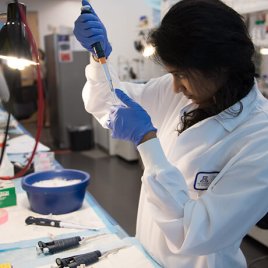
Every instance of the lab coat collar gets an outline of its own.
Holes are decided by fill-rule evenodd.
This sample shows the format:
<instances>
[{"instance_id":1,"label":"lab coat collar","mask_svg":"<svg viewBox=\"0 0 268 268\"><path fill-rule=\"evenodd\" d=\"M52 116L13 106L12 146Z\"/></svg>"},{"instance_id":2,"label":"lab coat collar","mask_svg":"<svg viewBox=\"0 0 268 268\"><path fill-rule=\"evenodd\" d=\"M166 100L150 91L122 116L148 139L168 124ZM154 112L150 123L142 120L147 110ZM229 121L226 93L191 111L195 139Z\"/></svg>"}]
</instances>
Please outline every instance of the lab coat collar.
<instances>
[{"instance_id":1,"label":"lab coat collar","mask_svg":"<svg viewBox=\"0 0 268 268\"><path fill-rule=\"evenodd\" d=\"M226 130L230 132L232 131L246 120L247 120L248 116L252 110L256 105L256 99L262 97L260 92L257 86L256 81L253 87L249 93L241 100L243 106L243 110L238 116L234 116L230 113L234 112L239 111L240 107L240 103L238 102L234 104L234 105L215 116L215 118Z\"/></svg>"},{"instance_id":2,"label":"lab coat collar","mask_svg":"<svg viewBox=\"0 0 268 268\"><path fill-rule=\"evenodd\" d=\"M184 115L184 114L194 110L198 108L198 105L194 103L191 101L191 102L185 105L180 111L180 117Z\"/></svg>"},{"instance_id":3,"label":"lab coat collar","mask_svg":"<svg viewBox=\"0 0 268 268\"><path fill-rule=\"evenodd\" d=\"M250 91L241 101L243 106L243 110L242 111L239 115L235 117L229 112L234 112L239 111L240 107L240 106L239 102L236 103L228 109L227 109L216 115L210 118L213 118L217 120L226 130L230 132L234 130L234 129L245 121L252 110L255 107L257 98L264 98L260 92L257 85L256 80L255 83L253 87ZM198 108L198 105L194 103L190 103L183 107L180 112L180 118L186 112L188 112Z\"/></svg>"}]
</instances>

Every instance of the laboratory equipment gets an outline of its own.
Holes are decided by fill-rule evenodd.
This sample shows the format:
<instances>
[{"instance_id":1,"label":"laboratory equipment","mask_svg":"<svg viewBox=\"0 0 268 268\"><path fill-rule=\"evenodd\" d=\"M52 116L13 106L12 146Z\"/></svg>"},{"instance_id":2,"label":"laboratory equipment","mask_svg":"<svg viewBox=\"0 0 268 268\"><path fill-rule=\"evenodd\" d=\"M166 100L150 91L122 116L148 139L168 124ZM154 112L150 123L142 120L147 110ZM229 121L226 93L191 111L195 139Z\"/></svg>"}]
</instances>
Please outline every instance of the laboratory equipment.
<instances>
[{"instance_id":1,"label":"laboratory equipment","mask_svg":"<svg viewBox=\"0 0 268 268\"><path fill-rule=\"evenodd\" d=\"M100 251L98 250L88 253L77 255L71 257L63 258L57 258L56 260L56 264L61 268L68 267L75 268L82 264L87 265L93 264L99 261L99 259L101 256L102 255Z\"/></svg>"},{"instance_id":2,"label":"laboratory equipment","mask_svg":"<svg viewBox=\"0 0 268 268\"><path fill-rule=\"evenodd\" d=\"M86 82L85 71L85 67L90 62L88 54L80 45L73 36L68 35L50 34L45 37L46 65L47 63L47 79L48 101L50 113L50 130L54 145L58 148L63 149L70 148L69 127L91 126L92 122L92 116L85 110L81 95L82 88ZM69 44L70 50L66 50ZM90 135L88 139L93 138Z\"/></svg>"},{"instance_id":3,"label":"laboratory equipment","mask_svg":"<svg viewBox=\"0 0 268 268\"><path fill-rule=\"evenodd\" d=\"M38 213L47 215L51 213L55 215L69 213L78 210L82 205L90 178L90 175L84 171L72 169L63 169L59 170L55 170L36 172L28 175L23 178L21 182L22 188L27 192L27 196L30 204L31 210ZM34 183L47 181L56 179L54 178L60 178L66 180L66 185L62 186L58 186L48 185L44 187L37 186L33 185ZM71 185L67 185L68 181L73 179L80 180L80 182Z\"/></svg>"},{"instance_id":4,"label":"laboratory equipment","mask_svg":"<svg viewBox=\"0 0 268 268\"><path fill-rule=\"evenodd\" d=\"M76 236L68 238L55 240L50 242L46 242L38 241L38 245L36 248L38 254L44 253L45 255L48 254L53 254L69 249L79 246L82 239L80 236Z\"/></svg>"},{"instance_id":5,"label":"laboratory equipment","mask_svg":"<svg viewBox=\"0 0 268 268\"><path fill-rule=\"evenodd\" d=\"M113 85L111 76L107 65L106 58L105 54L100 42L98 42L92 45L92 46L98 58L99 63L102 65L105 75L106 78L113 96L113 101L115 105L117 102L117 100ZM88 13L92 13L92 9L90 5L86 5L81 7L81 14Z\"/></svg>"},{"instance_id":6,"label":"laboratory equipment","mask_svg":"<svg viewBox=\"0 0 268 268\"><path fill-rule=\"evenodd\" d=\"M22 177L28 170L30 166L37 148L41 133L42 126L44 105L43 98L43 88L41 80L41 73L39 63L39 59L36 44L26 19L26 6L18 1L8 4L7 20L5 24L1 29L0 34L0 58L12 69L22 70L31 65L36 65L36 78L38 93L38 105L37 128L35 139L35 144L26 166L24 167L16 174L12 178ZM12 81L13 88L16 88L14 82ZM7 126L7 132L9 127L9 120ZM33 54L35 58L34 62L32 58ZM11 111L9 108L9 112L11 115ZM18 81L14 80L17 84Z\"/></svg>"},{"instance_id":7,"label":"laboratory equipment","mask_svg":"<svg viewBox=\"0 0 268 268\"><path fill-rule=\"evenodd\" d=\"M56 260L56 264L61 268L67 267L74 268L78 267L78 266L83 264L85 265L89 265L93 264L97 262L103 258L107 257L110 254L115 253L129 246L123 246L121 247L101 252L100 250L93 251L88 253L77 255L65 258L57 258Z\"/></svg>"},{"instance_id":8,"label":"laboratory equipment","mask_svg":"<svg viewBox=\"0 0 268 268\"><path fill-rule=\"evenodd\" d=\"M24 4L16 2L18 3L9 3L7 13L7 21L1 29L0 34L0 57L10 68L22 70L26 67L33 65L37 65L37 62L33 61L32 56L31 50L30 41L32 37L30 32L28 30L26 20L26 7Z\"/></svg>"},{"instance_id":9,"label":"laboratory equipment","mask_svg":"<svg viewBox=\"0 0 268 268\"><path fill-rule=\"evenodd\" d=\"M14 167L10 160L9 159L5 149L7 137L7 130L4 136L4 140L3 140L3 136L4 135L0 134L0 179L7 179L11 178L14 174ZM10 113L9 115L9 119L10 119ZM7 121L9 122L11 120ZM1 200L2 202L2 197ZM3 141L3 143L1 142ZM1 182L0 185L1 186ZM1 187L0 188L1 190Z\"/></svg>"},{"instance_id":10,"label":"laboratory equipment","mask_svg":"<svg viewBox=\"0 0 268 268\"><path fill-rule=\"evenodd\" d=\"M108 235L109 234L101 233L96 235L87 237L83 237L77 236L66 238L55 240L48 242L38 241L38 245L36 247L37 253L40 254L42 253L46 255L49 254L53 254L69 249L76 247L77 247L90 241L93 240L100 238L100 237Z\"/></svg>"},{"instance_id":11,"label":"laboratory equipment","mask_svg":"<svg viewBox=\"0 0 268 268\"><path fill-rule=\"evenodd\" d=\"M61 228L62 228L81 229L94 231L98 231L97 230L96 228L93 228L79 224L71 223L72 222L67 222L45 218L38 218L31 216L30 216L26 218L25 223L28 225L34 225L47 226Z\"/></svg>"}]
</instances>

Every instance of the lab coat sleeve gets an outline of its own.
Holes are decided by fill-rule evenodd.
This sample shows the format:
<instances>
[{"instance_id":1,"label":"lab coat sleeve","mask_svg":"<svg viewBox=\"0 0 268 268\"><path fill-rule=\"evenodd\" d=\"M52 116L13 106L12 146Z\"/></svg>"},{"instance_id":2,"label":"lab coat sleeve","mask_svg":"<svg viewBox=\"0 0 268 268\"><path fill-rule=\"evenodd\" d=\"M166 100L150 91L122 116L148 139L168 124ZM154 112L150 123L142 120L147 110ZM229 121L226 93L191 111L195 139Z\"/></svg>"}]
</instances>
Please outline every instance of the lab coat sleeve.
<instances>
[{"instance_id":1,"label":"lab coat sleeve","mask_svg":"<svg viewBox=\"0 0 268 268\"><path fill-rule=\"evenodd\" d=\"M106 123L108 119L110 108L113 103L113 98L112 93L109 87L103 70L101 64L95 62L91 56L90 64L86 67L85 72L86 78L87 80L85 84L82 92L82 96L84 104L86 111L94 115L97 120L99 121L102 126L106 128ZM116 75L111 67L110 72L113 78L115 84L115 79Z\"/></svg>"},{"instance_id":2,"label":"lab coat sleeve","mask_svg":"<svg viewBox=\"0 0 268 268\"><path fill-rule=\"evenodd\" d=\"M164 105L162 105L163 100L174 99L174 92L170 88L172 84L172 78L170 74L164 76L159 78L152 79L145 84L124 82L120 81L114 68L108 61L109 69L112 79L114 88L118 88L122 90L130 97L142 106L148 113L151 117L154 125L156 127L160 126L167 109ZM89 113L93 114L103 127L106 127L106 122L109 116L110 108L114 103L112 93L109 87L103 70L100 64L91 59L91 63L86 68L85 72L87 80L84 86L82 94L85 108ZM120 100L115 104L120 104Z\"/></svg>"},{"instance_id":3,"label":"lab coat sleeve","mask_svg":"<svg viewBox=\"0 0 268 268\"><path fill-rule=\"evenodd\" d=\"M206 255L219 251L239 241L247 234L250 229L260 218L266 214L268 201L268 183L267 176L268 172L267 163L267 153L262 153L268 150L267 146L260 142L258 144L263 147L256 148L256 144L249 145L243 153L243 159L239 152L225 167L206 192L198 200L193 200L188 196L187 189L184 179L180 171L168 162L163 152L158 139L152 139L138 146L138 149L145 167L144 174L142 180L146 192L147 200L151 205L151 212L155 222L159 227L163 234L168 247L173 254Z\"/></svg>"}]
</instances>

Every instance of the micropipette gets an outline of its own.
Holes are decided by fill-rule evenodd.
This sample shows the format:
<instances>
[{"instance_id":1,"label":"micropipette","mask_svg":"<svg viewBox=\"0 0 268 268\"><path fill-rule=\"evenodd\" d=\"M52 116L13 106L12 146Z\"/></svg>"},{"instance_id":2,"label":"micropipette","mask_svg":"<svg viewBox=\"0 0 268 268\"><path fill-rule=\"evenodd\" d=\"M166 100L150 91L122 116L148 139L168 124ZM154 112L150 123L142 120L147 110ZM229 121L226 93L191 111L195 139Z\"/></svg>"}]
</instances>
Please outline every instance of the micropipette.
<instances>
[{"instance_id":1,"label":"micropipette","mask_svg":"<svg viewBox=\"0 0 268 268\"><path fill-rule=\"evenodd\" d=\"M43 253L45 255L58 253L63 251L77 247L89 242L93 241L101 237L106 236L109 234L103 233L92 236L87 237L83 237L77 236L72 237L55 240L48 242L38 241L38 243L36 247L36 250L38 255Z\"/></svg>"},{"instance_id":2,"label":"micropipette","mask_svg":"<svg viewBox=\"0 0 268 268\"><path fill-rule=\"evenodd\" d=\"M95 231L98 231L98 228L94 228L87 226L86 226L79 224L68 222L66 222L58 220L54 220L46 218L36 218L32 216L30 216L25 219L25 223L28 225L34 225L47 226L59 228L64 228L79 229Z\"/></svg>"},{"instance_id":3,"label":"micropipette","mask_svg":"<svg viewBox=\"0 0 268 268\"><path fill-rule=\"evenodd\" d=\"M106 58L105 54L100 42L97 42L92 45L92 47L93 49L98 58L99 62L102 66L111 91L113 96L113 101L115 105L117 102L117 100L113 85L111 76L107 65ZM90 5L86 5L81 7L81 14L88 13L92 13L92 9Z\"/></svg>"},{"instance_id":4,"label":"micropipette","mask_svg":"<svg viewBox=\"0 0 268 268\"><path fill-rule=\"evenodd\" d=\"M105 258L111 254L116 253L125 248L129 247L129 245L125 245L120 247L104 251L97 250L87 253L77 255L69 257L63 258L57 258L55 261L59 268L66 268L64 267L76 268L83 264L86 265L90 265L95 263Z\"/></svg>"},{"instance_id":5,"label":"micropipette","mask_svg":"<svg viewBox=\"0 0 268 268\"><path fill-rule=\"evenodd\" d=\"M66 250L77 247L79 246L82 239L80 236L76 236L74 237L60 239L49 242L38 241L38 245L36 247L37 253L40 254L42 253L46 255L49 254L53 254Z\"/></svg>"}]
</instances>

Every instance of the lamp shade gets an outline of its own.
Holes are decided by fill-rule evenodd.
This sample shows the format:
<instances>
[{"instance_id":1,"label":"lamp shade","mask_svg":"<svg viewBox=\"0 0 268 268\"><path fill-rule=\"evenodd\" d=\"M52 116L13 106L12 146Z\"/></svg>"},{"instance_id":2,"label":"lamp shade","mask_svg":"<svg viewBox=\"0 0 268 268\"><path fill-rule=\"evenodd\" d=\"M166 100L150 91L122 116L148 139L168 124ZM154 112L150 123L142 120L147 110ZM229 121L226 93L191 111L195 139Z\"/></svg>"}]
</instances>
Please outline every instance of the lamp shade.
<instances>
[{"instance_id":1,"label":"lamp shade","mask_svg":"<svg viewBox=\"0 0 268 268\"><path fill-rule=\"evenodd\" d=\"M8 61L10 59L14 61L20 60L25 61L26 65L37 64L32 60L32 56L30 44L27 33L25 25L21 19L20 13L19 6L24 14L26 13L26 5L19 3L9 3L8 6L7 16L7 20L0 32L0 58Z\"/></svg>"}]
</instances>

